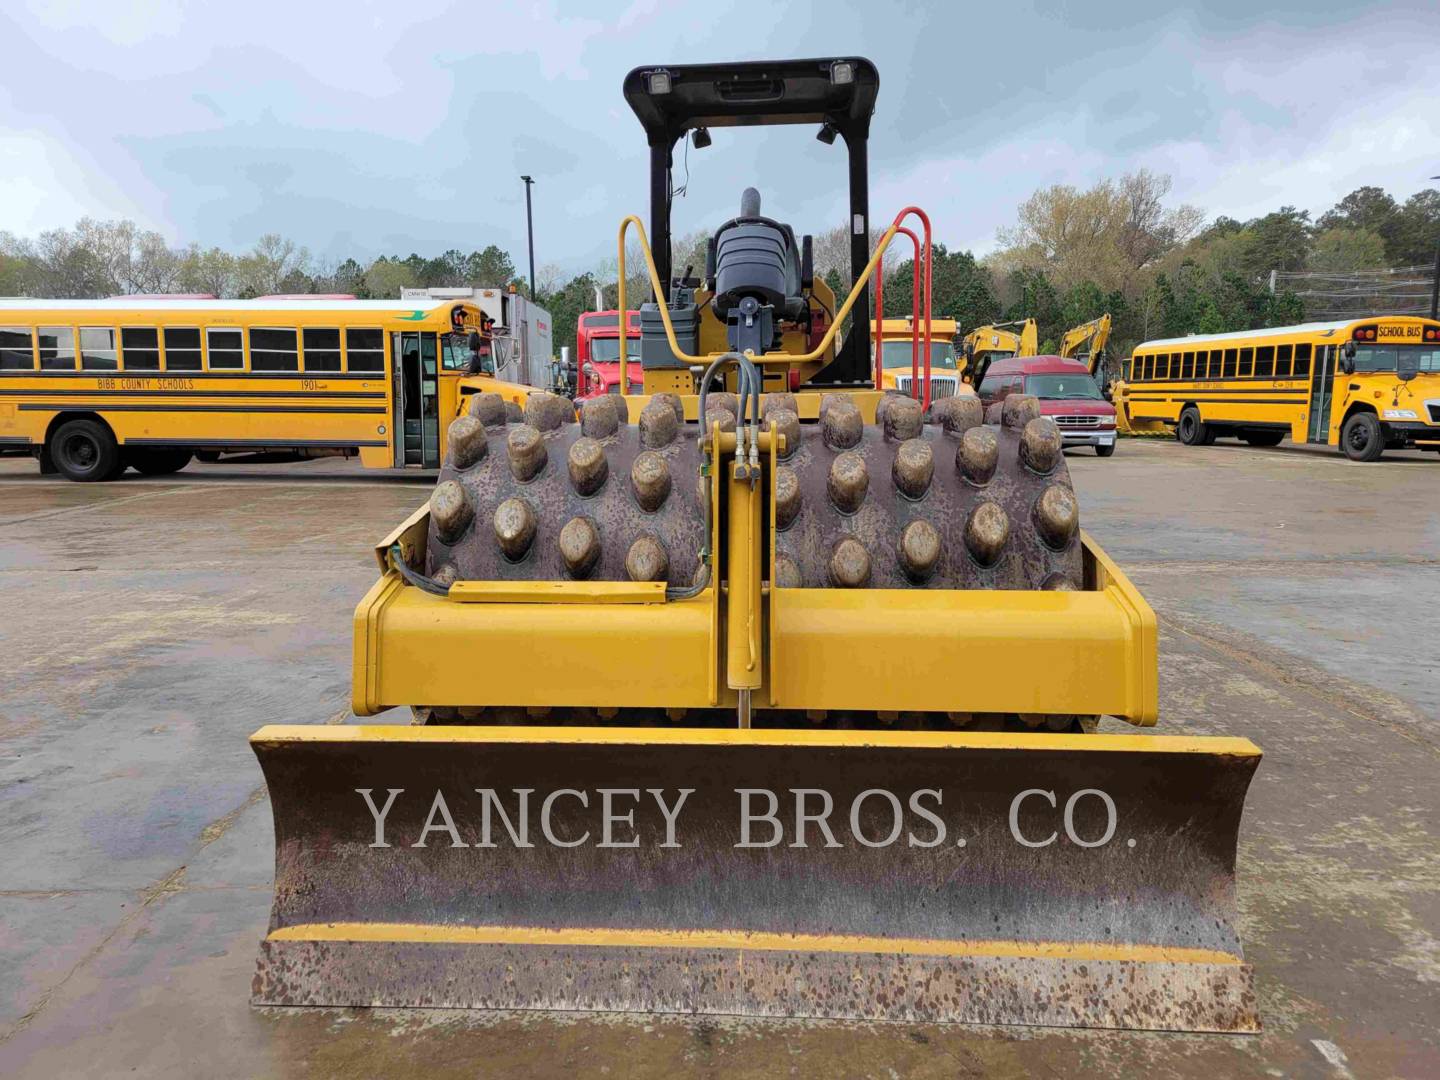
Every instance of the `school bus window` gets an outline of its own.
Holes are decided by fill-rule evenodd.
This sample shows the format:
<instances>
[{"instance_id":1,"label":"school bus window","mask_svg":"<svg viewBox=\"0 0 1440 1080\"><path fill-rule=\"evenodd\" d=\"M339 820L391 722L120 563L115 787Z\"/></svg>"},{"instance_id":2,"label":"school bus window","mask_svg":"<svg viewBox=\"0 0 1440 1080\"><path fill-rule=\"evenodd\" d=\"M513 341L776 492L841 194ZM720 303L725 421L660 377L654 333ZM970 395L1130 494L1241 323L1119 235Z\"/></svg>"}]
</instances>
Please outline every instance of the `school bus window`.
<instances>
[{"instance_id":1,"label":"school bus window","mask_svg":"<svg viewBox=\"0 0 1440 1080\"><path fill-rule=\"evenodd\" d=\"M1209 357L1209 378L1213 380L1218 380L1221 376L1223 351L1219 349L1210 350Z\"/></svg>"},{"instance_id":2,"label":"school bus window","mask_svg":"<svg viewBox=\"0 0 1440 1080\"><path fill-rule=\"evenodd\" d=\"M1295 345L1294 351L1293 372L1294 377L1308 377L1310 372L1311 346L1308 342Z\"/></svg>"},{"instance_id":3,"label":"school bus window","mask_svg":"<svg viewBox=\"0 0 1440 1080\"><path fill-rule=\"evenodd\" d=\"M1142 366L1142 371L1140 376L1141 380L1148 381L1153 377L1153 373L1154 357L1147 357L1141 358L1139 362Z\"/></svg>"},{"instance_id":4,"label":"school bus window","mask_svg":"<svg viewBox=\"0 0 1440 1080\"><path fill-rule=\"evenodd\" d=\"M1121 362L1121 372L1120 376L1122 381L1131 381L1132 359L1123 359Z\"/></svg>"},{"instance_id":5,"label":"school bus window","mask_svg":"<svg viewBox=\"0 0 1440 1080\"><path fill-rule=\"evenodd\" d=\"M1195 353L1192 351L1188 351L1183 354L1182 365L1181 378L1187 380L1193 379L1194 375L1194 365Z\"/></svg>"},{"instance_id":6,"label":"school bus window","mask_svg":"<svg viewBox=\"0 0 1440 1080\"><path fill-rule=\"evenodd\" d=\"M166 327L163 332L165 355L165 367L167 371L201 371L201 342L199 328L186 328Z\"/></svg>"},{"instance_id":7,"label":"school bus window","mask_svg":"<svg viewBox=\"0 0 1440 1080\"><path fill-rule=\"evenodd\" d=\"M1253 348L1241 348L1239 352L1239 364L1238 375L1241 377L1250 377L1252 374L1253 362Z\"/></svg>"},{"instance_id":8,"label":"school bus window","mask_svg":"<svg viewBox=\"0 0 1440 1080\"><path fill-rule=\"evenodd\" d=\"M1237 374L1237 350L1233 348L1224 350L1224 355L1223 378L1234 378Z\"/></svg>"},{"instance_id":9,"label":"school bus window","mask_svg":"<svg viewBox=\"0 0 1440 1080\"><path fill-rule=\"evenodd\" d=\"M334 328L304 328L303 333L304 367L307 372L341 372L339 329Z\"/></svg>"},{"instance_id":10,"label":"school bus window","mask_svg":"<svg viewBox=\"0 0 1440 1080\"><path fill-rule=\"evenodd\" d=\"M159 336L157 328L123 327L121 331L122 362L125 370L139 370L156 371L160 370L159 353Z\"/></svg>"},{"instance_id":11,"label":"school bus window","mask_svg":"<svg viewBox=\"0 0 1440 1080\"><path fill-rule=\"evenodd\" d=\"M252 328L249 334L252 371L299 371L296 329L287 328Z\"/></svg>"},{"instance_id":12,"label":"school bus window","mask_svg":"<svg viewBox=\"0 0 1440 1080\"><path fill-rule=\"evenodd\" d=\"M384 372L383 342L383 335L381 329L359 328L346 328L346 354L347 370L353 372Z\"/></svg>"},{"instance_id":13,"label":"school bus window","mask_svg":"<svg viewBox=\"0 0 1440 1080\"><path fill-rule=\"evenodd\" d=\"M468 346L468 335L461 333L441 334L442 350L442 368L448 371L465 370L468 365L470 357Z\"/></svg>"},{"instance_id":14,"label":"school bus window","mask_svg":"<svg viewBox=\"0 0 1440 1080\"><path fill-rule=\"evenodd\" d=\"M80 327L81 368L87 370L114 371L118 368L115 329L106 327Z\"/></svg>"},{"instance_id":15,"label":"school bus window","mask_svg":"<svg viewBox=\"0 0 1440 1080\"><path fill-rule=\"evenodd\" d=\"M1157 354L1155 358L1156 373L1154 377L1158 380L1164 380L1168 378L1168 354Z\"/></svg>"},{"instance_id":16,"label":"school bus window","mask_svg":"<svg viewBox=\"0 0 1440 1080\"><path fill-rule=\"evenodd\" d=\"M207 331L208 357L208 365L211 370L242 370L244 366L243 341L243 332L238 329L218 329L212 328Z\"/></svg>"},{"instance_id":17,"label":"school bus window","mask_svg":"<svg viewBox=\"0 0 1440 1080\"><path fill-rule=\"evenodd\" d=\"M1418 355L1418 370L1422 372L1440 372L1440 349L1432 348L1421 350Z\"/></svg>"},{"instance_id":18,"label":"school bus window","mask_svg":"<svg viewBox=\"0 0 1440 1080\"><path fill-rule=\"evenodd\" d=\"M74 330L70 327L38 327L37 334L40 368L46 370L74 370L76 366L76 359L74 347Z\"/></svg>"},{"instance_id":19,"label":"school bus window","mask_svg":"<svg viewBox=\"0 0 1440 1080\"><path fill-rule=\"evenodd\" d=\"M1285 344L1276 347L1275 370L1275 378L1289 378L1291 374L1291 364L1293 345Z\"/></svg>"},{"instance_id":20,"label":"school bus window","mask_svg":"<svg viewBox=\"0 0 1440 1080\"><path fill-rule=\"evenodd\" d=\"M1274 346L1264 346L1256 348L1254 376L1258 378L1272 378L1274 374Z\"/></svg>"},{"instance_id":21,"label":"school bus window","mask_svg":"<svg viewBox=\"0 0 1440 1080\"><path fill-rule=\"evenodd\" d=\"M29 327L0 327L0 370L34 370L35 360L32 336Z\"/></svg>"}]
</instances>

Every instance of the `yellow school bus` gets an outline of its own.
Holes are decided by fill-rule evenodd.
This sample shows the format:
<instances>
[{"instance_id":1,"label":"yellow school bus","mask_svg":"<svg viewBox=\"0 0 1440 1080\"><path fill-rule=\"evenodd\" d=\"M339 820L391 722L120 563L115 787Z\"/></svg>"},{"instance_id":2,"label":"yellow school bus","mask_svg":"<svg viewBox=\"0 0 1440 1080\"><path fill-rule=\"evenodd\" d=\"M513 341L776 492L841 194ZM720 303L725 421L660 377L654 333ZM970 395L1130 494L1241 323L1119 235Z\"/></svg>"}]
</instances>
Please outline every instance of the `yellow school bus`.
<instances>
[{"instance_id":1,"label":"yellow school bus","mask_svg":"<svg viewBox=\"0 0 1440 1080\"><path fill-rule=\"evenodd\" d=\"M1386 449L1413 448L1440 450L1440 322L1419 317L1377 316L1368 318L1153 341L1139 345L1122 365L1123 391L1115 396L1131 426L1158 423L1174 426L1178 440L1188 445L1211 444L1217 437L1234 436L1258 446L1275 446L1287 436L1296 442L1337 446L1354 461L1376 461Z\"/></svg>"},{"instance_id":2,"label":"yellow school bus","mask_svg":"<svg viewBox=\"0 0 1440 1080\"><path fill-rule=\"evenodd\" d=\"M913 391L915 353L912 318L884 319L878 331L875 322L871 322L872 338L879 340L881 353L881 389L894 390L920 398ZM931 318L931 359L930 396L932 400L975 392L961 381L957 369L957 354L955 343L958 327L956 320L947 318ZM920 328L919 367L923 381L924 359L924 326L922 321Z\"/></svg>"},{"instance_id":3,"label":"yellow school bus","mask_svg":"<svg viewBox=\"0 0 1440 1080\"><path fill-rule=\"evenodd\" d=\"M526 389L465 376L482 313L470 302L430 300L263 299L247 301L130 297L103 301L0 299L0 449L26 448L42 465L78 482L115 479L129 466L148 474L174 473L198 453L263 449L354 455L373 468L438 468L443 458L447 424L463 407L462 396L476 389L508 390L508 399L522 402Z\"/></svg>"}]
</instances>

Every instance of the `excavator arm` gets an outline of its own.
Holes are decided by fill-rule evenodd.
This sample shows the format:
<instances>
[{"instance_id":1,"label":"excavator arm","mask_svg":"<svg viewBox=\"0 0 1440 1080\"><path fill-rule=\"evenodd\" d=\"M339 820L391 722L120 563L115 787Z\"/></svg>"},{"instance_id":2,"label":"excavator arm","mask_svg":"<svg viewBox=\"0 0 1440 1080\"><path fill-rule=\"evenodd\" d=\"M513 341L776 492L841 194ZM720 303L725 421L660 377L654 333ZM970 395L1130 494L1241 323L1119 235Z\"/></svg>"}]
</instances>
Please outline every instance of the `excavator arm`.
<instances>
[{"instance_id":1,"label":"excavator arm","mask_svg":"<svg viewBox=\"0 0 1440 1080\"><path fill-rule=\"evenodd\" d=\"M1092 376L1098 375L1104 359L1104 350L1111 332L1112 318L1108 312L1096 318L1069 329L1063 335L1060 350L1061 357L1078 359L1087 362Z\"/></svg>"}]
</instances>

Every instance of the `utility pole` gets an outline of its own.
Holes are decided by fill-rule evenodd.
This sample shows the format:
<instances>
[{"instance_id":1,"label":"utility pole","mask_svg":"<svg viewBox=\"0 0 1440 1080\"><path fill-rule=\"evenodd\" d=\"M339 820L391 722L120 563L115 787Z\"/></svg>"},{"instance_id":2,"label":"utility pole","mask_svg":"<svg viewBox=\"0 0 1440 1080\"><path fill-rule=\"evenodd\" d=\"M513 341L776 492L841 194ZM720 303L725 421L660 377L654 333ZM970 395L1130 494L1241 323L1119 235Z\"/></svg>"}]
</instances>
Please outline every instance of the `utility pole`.
<instances>
[{"instance_id":1,"label":"utility pole","mask_svg":"<svg viewBox=\"0 0 1440 1080\"><path fill-rule=\"evenodd\" d=\"M531 197L531 188L534 182L531 176L524 174L521 178L525 185L529 263L529 284L530 298L533 302L537 300L537 287L535 273L532 206Z\"/></svg>"},{"instance_id":2,"label":"utility pole","mask_svg":"<svg viewBox=\"0 0 1440 1080\"><path fill-rule=\"evenodd\" d=\"M1432 283L1432 292L1430 316L1431 320L1440 318L1440 237L1437 237L1437 244ZM1440 179L1440 176L1433 176L1429 179L1435 180Z\"/></svg>"}]
</instances>

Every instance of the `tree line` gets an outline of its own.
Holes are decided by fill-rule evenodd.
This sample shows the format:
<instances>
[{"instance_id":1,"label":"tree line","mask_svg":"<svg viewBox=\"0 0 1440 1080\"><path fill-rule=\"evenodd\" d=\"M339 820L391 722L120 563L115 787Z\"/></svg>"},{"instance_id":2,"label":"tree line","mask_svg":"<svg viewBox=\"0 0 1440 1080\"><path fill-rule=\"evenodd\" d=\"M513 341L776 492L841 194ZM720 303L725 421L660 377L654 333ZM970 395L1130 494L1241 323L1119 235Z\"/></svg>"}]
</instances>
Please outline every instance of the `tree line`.
<instances>
[{"instance_id":1,"label":"tree line","mask_svg":"<svg viewBox=\"0 0 1440 1080\"><path fill-rule=\"evenodd\" d=\"M1143 170L1081 190L1063 185L1038 190L1020 205L1014 225L1000 232L1000 249L978 260L968 252L935 248L933 309L955 317L967 329L996 320L1037 319L1042 351L1055 351L1064 330L1108 312L1114 321L1109 352L1121 356L1143 340L1249 329L1304 321L1310 315L1300 298L1282 287L1271 290L1271 271L1301 270L1348 271L1433 263L1440 240L1440 190L1425 189L1400 202L1377 186L1359 187L1312 221L1310 213L1288 205L1246 222L1222 216L1210 221L1194 206L1169 204L1170 178ZM908 259L886 270L886 311L909 312L913 269Z\"/></svg>"},{"instance_id":2,"label":"tree line","mask_svg":"<svg viewBox=\"0 0 1440 1080\"><path fill-rule=\"evenodd\" d=\"M1054 351L1064 330L1109 311L1114 320L1110 352L1118 355L1144 339L1236 330L1301 321L1308 315L1300 298L1283 288L1271 290L1271 271L1313 270L1337 272L1428 264L1440 243L1440 190L1424 189L1400 201L1377 186L1361 187L1312 220L1310 213L1288 205L1246 222L1223 216L1209 221L1198 207L1170 203L1171 178L1142 170L1083 189L1061 184L1036 191L1019 206L1014 224L1000 231L998 250L981 257L937 243L934 250L933 310L968 329L998 320L1037 319L1043 351ZM71 229L50 230L28 240L0 232L0 294L73 298L145 293L191 292L243 298L280 293L334 293L376 298L397 297L402 287L470 286L531 291L509 254L493 244L480 250L323 262L287 238L266 234L250 251L234 254L215 247L171 248L159 233L141 230L133 222L84 220ZM616 259L568 277L552 264L537 273L536 298L552 312L555 346L573 342L578 316L599 301L614 307L618 299ZM843 225L815 236L816 270L842 298L849 290L849 234ZM910 312L913 263L896 243L884 261L887 314ZM675 241L673 266L702 268L707 234L696 232ZM638 305L651 291L639 249L626 254L627 296Z\"/></svg>"}]
</instances>

